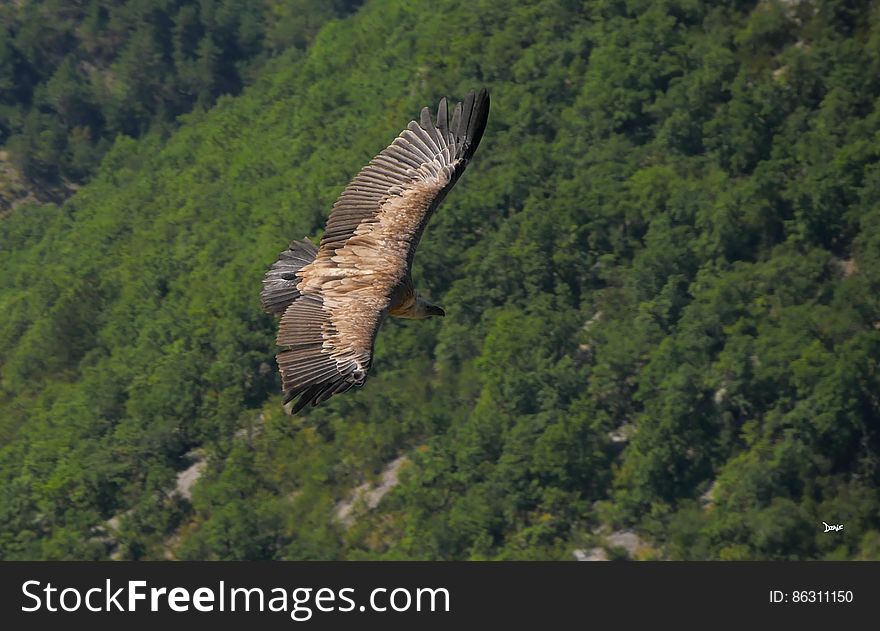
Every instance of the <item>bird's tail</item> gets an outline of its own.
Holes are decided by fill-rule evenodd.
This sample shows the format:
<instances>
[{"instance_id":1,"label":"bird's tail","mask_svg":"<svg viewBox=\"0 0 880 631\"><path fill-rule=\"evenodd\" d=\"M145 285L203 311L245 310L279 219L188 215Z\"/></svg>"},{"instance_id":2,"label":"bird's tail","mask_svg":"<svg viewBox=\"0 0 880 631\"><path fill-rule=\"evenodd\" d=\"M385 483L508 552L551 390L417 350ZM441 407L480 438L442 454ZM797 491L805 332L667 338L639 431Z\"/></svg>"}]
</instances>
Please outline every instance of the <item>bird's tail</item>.
<instances>
[{"instance_id":1,"label":"bird's tail","mask_svg":"<svg viewBox=\"0 0 880 631\"><path fill-rule=\"evenodd\" d=\"M289 248L282 252L277 260L266 273L261 294L262 307L266 312L282 314L300 295L297 286L300 280L296 272L313 261L317 254L318 248L307 239L300 241L295 241L290 244Z\"/></svg>"}]
</instances>

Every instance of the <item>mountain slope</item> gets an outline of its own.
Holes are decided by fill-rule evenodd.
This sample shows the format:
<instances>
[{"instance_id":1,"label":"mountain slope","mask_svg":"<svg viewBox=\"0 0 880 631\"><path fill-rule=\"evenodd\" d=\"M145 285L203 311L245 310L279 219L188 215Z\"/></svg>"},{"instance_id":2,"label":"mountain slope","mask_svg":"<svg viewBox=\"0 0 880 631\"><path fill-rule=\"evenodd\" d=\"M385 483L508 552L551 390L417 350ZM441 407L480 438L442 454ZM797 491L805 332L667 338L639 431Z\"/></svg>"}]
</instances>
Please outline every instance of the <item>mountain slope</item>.
<instances>
[{"instance_id":1,"label":"mountain slope","mask_svg":"<svg viewBox=\"0 0 880 631\"><path fill-rule=\"evenodd\" d=\"M734 3L709 9L692 3L444 2L371 2L350 18L326 24L307 53L274 59L245 93L187 118L171 138L118 139L93 180L62 207L31 206L0 222L0 407L0 556L7 558L106 558L158 558L568 558L573 547L601 541L601 529L628 525L653 540L655 554L675 558L875 558L880 550L878 484L879 217L877 152L880 32L869 5ZM485 84L492 91L493 109L479 155L428 227L415 262L416 283L447 310L444 321L388 323L379 335L373 372L365 387L295 419L282 415L273 355L273 322L258 309L261 274L290 239L318 235L331 204L351 176L423 106ZM336 504L402 454L407 456L394 491L347 529L333 519ZM209 465L188 500L170 493L191 449L202 446ZM846 539L819 533L820 520L846 523Z\"/></svg>"}]
</instances>

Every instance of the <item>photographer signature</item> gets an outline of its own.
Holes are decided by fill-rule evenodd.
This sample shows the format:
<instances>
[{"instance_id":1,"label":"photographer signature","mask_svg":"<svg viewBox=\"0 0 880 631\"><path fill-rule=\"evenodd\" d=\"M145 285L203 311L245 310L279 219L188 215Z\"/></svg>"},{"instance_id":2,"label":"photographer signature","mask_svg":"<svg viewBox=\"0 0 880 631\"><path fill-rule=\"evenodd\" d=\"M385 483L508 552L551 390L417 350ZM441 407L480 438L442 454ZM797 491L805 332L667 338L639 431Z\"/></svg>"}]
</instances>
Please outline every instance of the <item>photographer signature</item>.
<instances>
[{"instance_id":1,"label":"photographer signature","mask_svg":"<svg viewBox=\"0 0 880 631\"><path fill-rule=\"evenodd\" d=\"M824 532L826 533L832 531L838 531L843 530L844 526L843 524L830 525L827 523L823 521L822 523L823 523L825 528Z\"/></svg>"}]
</instances>

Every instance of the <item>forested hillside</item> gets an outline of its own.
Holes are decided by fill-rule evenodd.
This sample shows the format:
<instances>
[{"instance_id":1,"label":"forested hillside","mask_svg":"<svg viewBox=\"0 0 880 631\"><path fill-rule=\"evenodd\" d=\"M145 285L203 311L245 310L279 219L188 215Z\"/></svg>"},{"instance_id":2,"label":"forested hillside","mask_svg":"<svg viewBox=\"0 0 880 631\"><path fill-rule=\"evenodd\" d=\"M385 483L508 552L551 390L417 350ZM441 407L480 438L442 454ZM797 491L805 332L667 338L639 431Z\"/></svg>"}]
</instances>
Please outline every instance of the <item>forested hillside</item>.
<instances>
[{"instance_id":1,"label":"forested hillside","mask_svg":"<svg viewBox=\"0 0 880 631\"><path fill-rule=\"evenodd\" d=\"M288 49L305 49L323 22L354 10L359 0L21 0L0 5L0 147L8 148L0 158L0 212L20 199L61 199L90 176L115 137L120 134L137 137L151 130L164 135L175 128L175 118L193 108L209 108L220 94L237 94L259 71L266 59Z\"/></svg>"},{"instance_id":2,"label":"forested hillside","mask_svg":"<svg viewBox=\"0 0 880 631\"><path fill-rule=\"evenodd\" d=\"M176 132L146 131L138 140L105 131L115 141L92 178L63 205L22 205L0 222L0 552L1 558L358 559L571 559L573 550L604 545L612 557L622 554L605 537L614 530L634 530L646 543L635 558L704 559L879 559L880 543L880 10L869 2L601 1L369 0L355 14L325 23L305 52L295 47L265 60L247 88L178 119ZM447 311L444 319L387 322L381 331L368 384L296 417L284 414L273 356L275 323L258 305L262 274L290 239L319 236L332 203L352 175L428 104L485 85L493 94L489 125L473 163L434 217L415 257L416 284ZM360 484L374 484L393 460L399 481L372 511L366 499L340 509ZM180 473L203 458L204 472L189 492L175 491ZM821 522L846 524L842 532L824 534Z\"/></svg>"}]
</instances>

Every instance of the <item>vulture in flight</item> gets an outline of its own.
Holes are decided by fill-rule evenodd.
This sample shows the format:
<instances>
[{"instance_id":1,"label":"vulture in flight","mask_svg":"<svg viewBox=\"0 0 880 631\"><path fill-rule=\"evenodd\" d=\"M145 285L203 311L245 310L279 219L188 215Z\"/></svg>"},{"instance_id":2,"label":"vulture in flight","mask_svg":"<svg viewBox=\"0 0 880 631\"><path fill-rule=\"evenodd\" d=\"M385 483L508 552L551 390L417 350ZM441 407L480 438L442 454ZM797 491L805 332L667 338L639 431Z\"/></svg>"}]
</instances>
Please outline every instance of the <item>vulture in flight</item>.
<instances>
[{"instance_id":1,"label":"vulture in flight","mask_svg":"<svg viewBox=\"0 0 880 631\"><path fill-rule=\"evenodd\" d=\"M489 95L485 89L469 93L463 102L455 105L450 122L446 98L440 100L435 122L426 106L417 121L413 121L351 181L335 203L317 249L309 240L293 241L266 273L261 294L262 307L269 313L282 314L276 342L285 349L276 356L285 394L284 405L297 398L292 414L364 383L371 364L375 337L386 316L417 319L445 315L443 309L425 300L415 289L410 273L415 251L431 215L461 175L476 150L486 126L489 107Z\"/></svg>"}]
</instances>

